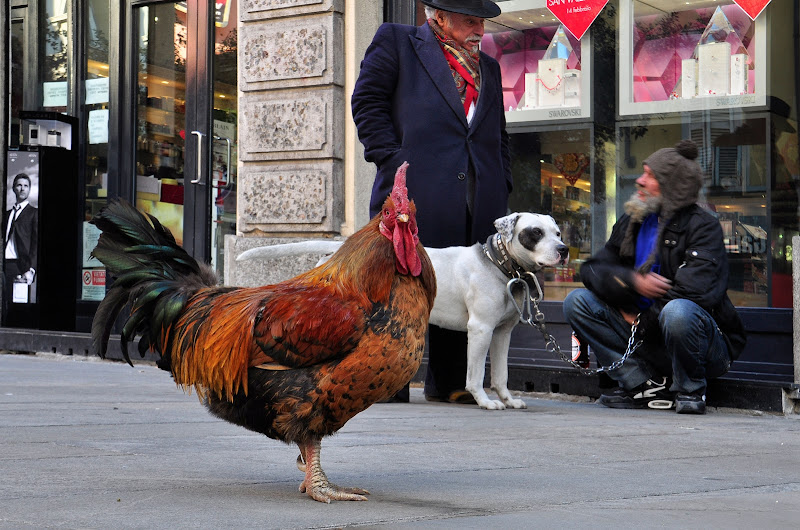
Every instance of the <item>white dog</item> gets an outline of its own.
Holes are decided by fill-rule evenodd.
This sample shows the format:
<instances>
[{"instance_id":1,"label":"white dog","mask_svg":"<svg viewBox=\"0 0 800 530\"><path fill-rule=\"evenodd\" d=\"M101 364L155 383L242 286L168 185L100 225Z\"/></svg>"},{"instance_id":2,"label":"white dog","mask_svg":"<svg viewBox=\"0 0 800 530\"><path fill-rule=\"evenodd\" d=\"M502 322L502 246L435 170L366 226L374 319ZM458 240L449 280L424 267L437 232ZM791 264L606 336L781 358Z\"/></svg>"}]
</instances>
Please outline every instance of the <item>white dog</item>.
<instances>
[{"instance_id":1,"label":"white dog","mask_svg":"<svg viewBox=\"0 0 800 530\"><path fill-rule=\"evenodd\" d=\"M507 296L506 283L516 274L540 271L543 267L564 264L568 261L568 249L562 242L559 228L551 216L531 213L514 213L496 220L494 224L497 231L486 243L443 248L425 248L433 264L437 282L437 292L429 323L447 329L468 332L468 368L465 388L471 393L480 407L484 409L527 408L525 402L512 396L507 387L508 375L508 352L511 334L520 317L514 302ZM274 258L303 253L332 253L341 245L341 241L310 241L250 249L238 256L236 261L259 258ZM491 360L491 386L501 400L490 400L483 387L487 350ZM521 307L521 292L515 295L517 305Z\"/></svg>"},{"instance_id":2,"label":"white dog","mask_svg":"<svg viewBox=\"0 0 800 530\"><path fill-rule=\"evenodd\" d=\"M561 240L559 228L551 216L531 213L515 213L496 220L494 224L498 232L484 244L477 243L469 247L426 248L434 268L437 281L437 293L429 323L443 328L468 332L468 354L466 388L473 396L480 407L485 409L526 408L525 402L512 396L507 388L508 374L508 352L512 331L519 321L520 315L506 291L506 284L515 272L536 272L546 266L553 266L568 262L568 249ZM483 387L487 349L490 354L491 386L501 400L490 400ZM517 304L521 307L521 291L516 294Z\"/></svg>"}]
</instances>

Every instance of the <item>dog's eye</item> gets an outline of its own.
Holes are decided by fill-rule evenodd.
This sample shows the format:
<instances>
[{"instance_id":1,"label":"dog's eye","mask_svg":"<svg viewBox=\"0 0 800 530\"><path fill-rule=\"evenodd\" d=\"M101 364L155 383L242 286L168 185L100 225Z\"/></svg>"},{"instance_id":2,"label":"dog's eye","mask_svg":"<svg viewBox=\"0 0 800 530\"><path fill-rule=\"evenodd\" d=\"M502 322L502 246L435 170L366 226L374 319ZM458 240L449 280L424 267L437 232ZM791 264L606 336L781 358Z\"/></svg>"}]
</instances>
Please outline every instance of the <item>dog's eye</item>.
<instances>
[{"instance_id":1,"label":"dog's eye","mask_svg":"<svg viewBox=\"0 0 800 530\"><path fill-rule=\"evenodd\" d=\"M561 238L561 232L557 232L556 235L558 238Z\"/></svg>"},{"instance_id":2,"label":"dog's eye","mask_svg":"<svg viewBox=\"0 0 800 530\"><path fill-rule=\"evenodd\" d=\"M539 228L534 228L533 231L533 235L537 238L539 238L543 236L543 233L541 229Z\"/></svg>"}]
</instances>

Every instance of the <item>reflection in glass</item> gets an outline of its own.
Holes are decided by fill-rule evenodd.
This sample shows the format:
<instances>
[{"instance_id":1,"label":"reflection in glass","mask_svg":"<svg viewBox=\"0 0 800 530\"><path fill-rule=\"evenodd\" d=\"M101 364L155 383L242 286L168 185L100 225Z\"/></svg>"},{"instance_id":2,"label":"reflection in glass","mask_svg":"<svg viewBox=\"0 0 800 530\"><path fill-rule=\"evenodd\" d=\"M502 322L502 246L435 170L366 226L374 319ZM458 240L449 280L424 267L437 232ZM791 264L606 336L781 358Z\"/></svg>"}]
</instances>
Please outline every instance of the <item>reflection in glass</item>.
<instances>
[{"instance_id":1,"label":"reflection in glass","mask_svg":"<svg viewBox=\"0 0 800 530\"><path fill-rule=\"evenodd\" d=\"M570 256L569 265L545 269L545 285L544 294L546 300L562 300L569 291L580 286L580 266L592 253L592 221L590 139L589 130L578 130L512 134L510 140L514 189L509 199L509 210L514 211L527 211L552 215L561 229L563 242L569 247Z\"/></svg>"},{"instance_id":2,"label":"reflection in glass","mask_svg":"<svg viewBox=\"0 0 800 530\"><path fill-rule=\"evenodd\" d=\"M525 109L555 107L580 107L581 65L581 43L549 14L545 16L542 8L503 14L486 22L486 32L481 43L481 50L497 60L501 67L505 109Z\"/></svg>"},{"instance_id":3,"label":"reflection in glass","mask_svg":"<svg viewBox=\"0 0 800 530\"><path fill-rule=\"evenodd\" d=\"M227 1L226 6L227 11L218 10L215 14L215 48L213 68L213 116L214 138L212 145L212 178L213 182L211 212L211 253L212 265L218 273L220 277L224 277L224 239L226 235L236 235L237 163L237 33L236 24L237 16L237 2Z\"/></svg>"},{"instance_id":4,"label":"reflection in glass","mask_svg":"<svg viewBox=\"0 0 800 530\"><path fill-rule=\"evenodd\" d=\"M619 166L624 170L618 177L618 210L635 190L635 179L642 173L641 162L658 148L673 145L688 135L699 147L699 162L704 172L704 185L701 195L701 205L714 214L720 222L729 263L728 293L735 306L760 307L775 306L776 287L769 274L770 264L769 250L773 244L768 219L768 154L766 144L768 121L763 118L740 120L736 119L686 123L668 123L664 120L655 125L637 127L635 134L629 129L622 130L630 157L630 161L620 160Z\"/></svg>"},{"instance_id":5,"label":"reflection in glass","mask_svg":"<svg viewBox=\"0 0 800 530\"><path fill-rule=\"evenodd\" d=\"M682 4L674 4L674 11L670 6L638 1L634 3L633 64L633 102L663 101L678 98L687 99L706 96L755 93L755 24L741 8L730 0L721 6L716 0L693 2L691 9L679 10L687 7Z\"/></svg>"},{"instance_id":6,"label":"reflection in glass","mask_svg":"<svg viewBox=\"0 0 800 530\"><path fill-rule=\"evenodd\" d=\"M66 112L68 104L69 45L70 41L67 2L63 0L47 0L44 4L43 15L44 19L43 30L44 35L43 44L43 57L40 74L43 96L42 107L47 110Z\"/></svg>"},{"instance_id":7,"label":"reflection in glass","mask_svg":"<svg viewBox=\"0 0 800 530\"><path fill-rule=\"evenodd\" d=\"M135 10L137 73L136 135L137 208L158 218L163 225L170 229L179 244L183 242L183 167L185 139L185 103L186 25L186 13L173 3L140 7Z\"/></svg>"}]
</instances>

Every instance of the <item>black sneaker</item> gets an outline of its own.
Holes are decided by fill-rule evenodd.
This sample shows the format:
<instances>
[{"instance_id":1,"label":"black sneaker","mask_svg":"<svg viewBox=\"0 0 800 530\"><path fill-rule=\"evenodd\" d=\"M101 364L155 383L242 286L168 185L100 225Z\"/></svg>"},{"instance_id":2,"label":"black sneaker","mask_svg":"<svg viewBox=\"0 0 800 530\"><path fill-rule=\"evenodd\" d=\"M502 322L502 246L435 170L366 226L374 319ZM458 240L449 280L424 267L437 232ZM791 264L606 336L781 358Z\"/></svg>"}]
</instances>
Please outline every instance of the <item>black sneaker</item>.
<instances>
[{"instance_id":1,"label":"black sneaker","mask_svg":"<svg viewBox=\"0 0 800 530\"><path fill-rule=\"evenodd\" d=\"M706 414L706 408L705 395L695 394L678 394L675 399L676 403L676 412L680 414Z\"/></svg>"},{"instance_id":2,"label":"black sneaker","mask_svg":"<svg viewBox=\"0 0 800 530\"><path fill-rule=\"evenodd\" d=\"M672 408L674 403L672 393L668 390L669 386L669 382L667 378L663 376L663 380L659 382L649 380L630 391L620 387L609 393L603 395L599 398L598 402L605 406L612 408L637 409L646 408L668 410Z\"/></svg>"}]
</instances>

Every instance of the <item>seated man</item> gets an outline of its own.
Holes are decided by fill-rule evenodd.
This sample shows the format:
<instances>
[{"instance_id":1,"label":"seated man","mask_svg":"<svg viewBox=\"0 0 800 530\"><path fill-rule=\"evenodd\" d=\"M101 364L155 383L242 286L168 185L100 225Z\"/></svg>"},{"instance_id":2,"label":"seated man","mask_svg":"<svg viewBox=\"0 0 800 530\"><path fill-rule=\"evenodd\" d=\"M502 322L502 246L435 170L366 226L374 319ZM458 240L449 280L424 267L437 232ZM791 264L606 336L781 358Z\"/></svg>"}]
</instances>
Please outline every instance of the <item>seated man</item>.
<instances>
[{"instance_id":1,"label":"seated man","mask_svg":"<svg viewBox=\"0 0 800 530\"><path fill-rule=\"evenodd\" d=\"M581 277L587 289L572 291L564 301L565 317L579 338L591 346L600 365L609 366L622 357L628 346L632 324L639 319L636 338L644 342L619 368L609 371L608 375L619 383L619 387L601 396L600 403L613 408L675 408L678 413L704 414L707 379L724 375L744 348L746 338L741 321L726 292L729 271L720 223L713 215L696 204L702 185L702 171L696 160L699 151L693 142L684 139L673 148L661 148L643 162L644 173L636 180L637 190L625 205L625 214L616 223L605 247L581 266Z\"/></svg>"}]
</instances>

